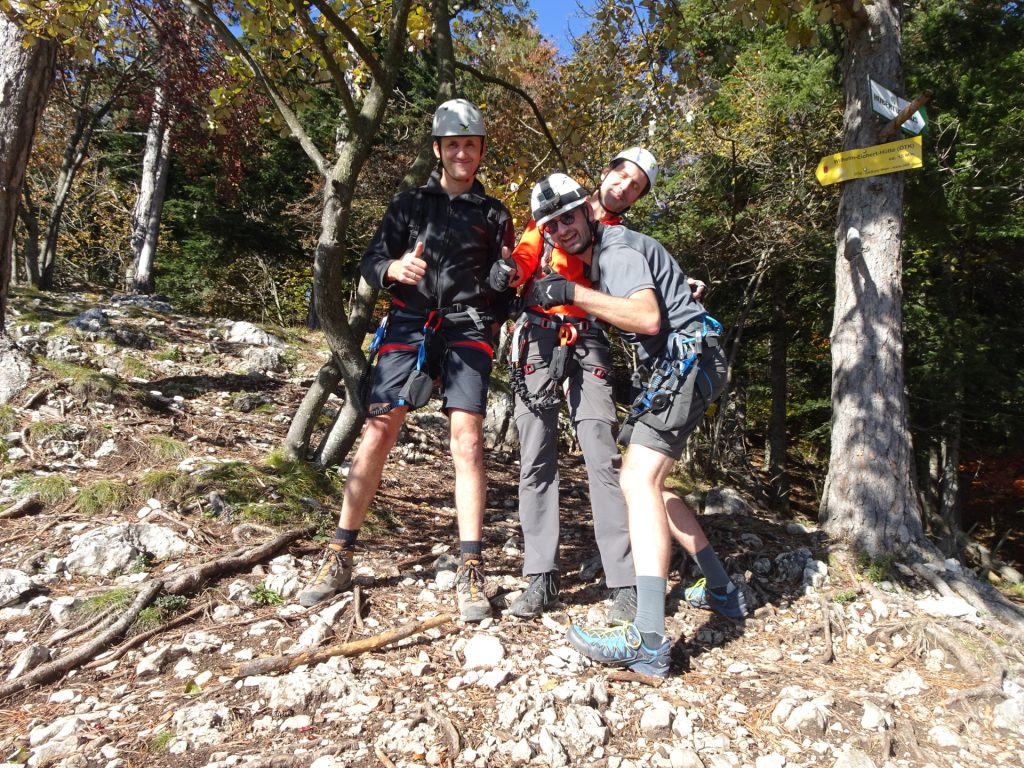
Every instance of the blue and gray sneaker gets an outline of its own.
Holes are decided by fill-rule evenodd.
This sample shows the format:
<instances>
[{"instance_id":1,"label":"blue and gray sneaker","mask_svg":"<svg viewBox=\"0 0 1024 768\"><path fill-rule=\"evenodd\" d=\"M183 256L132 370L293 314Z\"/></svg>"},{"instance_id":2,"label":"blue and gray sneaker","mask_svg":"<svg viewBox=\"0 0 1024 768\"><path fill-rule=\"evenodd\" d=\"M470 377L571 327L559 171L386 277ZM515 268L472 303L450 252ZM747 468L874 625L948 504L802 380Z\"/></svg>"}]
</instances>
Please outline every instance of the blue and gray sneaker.
<instances>
[{"instance_id":1,"label":"blue and gray sneaker","mask_svg":"<svg viewBox=\"0 0 1024 768\"><path fill-rule=\"evenodd\" d=\"M742 619L747 615L748 611L743 591L734 584L732 590L723 594L707 587L706 578L702 578L684 592L685 599L690 606L695 608L711 610L725 617L733 619Z\"/></svg>"},{"instance_id":2,"label":"blue and gray sneaker","mask_svg":"<svg viewBox=\"0 0 1024 768\"><path fill-rule=\"evenodd\" d=\"M578 651L592 660L611 665L624 667L637 673L667 678L669 672L671 644L668 638L663 638L661 643L655 648L647 647L634 622L608 627L585 628L572 624L567 633L567 640Z\"/></svg>"}]
</instances>

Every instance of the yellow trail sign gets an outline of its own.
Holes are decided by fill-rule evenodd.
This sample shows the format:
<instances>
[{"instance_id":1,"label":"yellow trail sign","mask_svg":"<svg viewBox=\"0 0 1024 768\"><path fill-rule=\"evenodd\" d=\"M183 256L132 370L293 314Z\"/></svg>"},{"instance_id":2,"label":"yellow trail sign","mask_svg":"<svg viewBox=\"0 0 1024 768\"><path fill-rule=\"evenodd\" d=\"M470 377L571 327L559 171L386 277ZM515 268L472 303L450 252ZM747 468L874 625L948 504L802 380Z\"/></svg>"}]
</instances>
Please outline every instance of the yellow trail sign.
<instances>
[{"instance_id":1,"label":"yellow trail sign","mask_svg":"<svg viewBox=\"0 0 1024 768\"><path fill-rule=\"evenodd\" d=\"M817 180L824 186L843 181L914 169L923 167L921 135L904 140L833 154L822 158L816 170Z\"/></svg>"}]
</instances>

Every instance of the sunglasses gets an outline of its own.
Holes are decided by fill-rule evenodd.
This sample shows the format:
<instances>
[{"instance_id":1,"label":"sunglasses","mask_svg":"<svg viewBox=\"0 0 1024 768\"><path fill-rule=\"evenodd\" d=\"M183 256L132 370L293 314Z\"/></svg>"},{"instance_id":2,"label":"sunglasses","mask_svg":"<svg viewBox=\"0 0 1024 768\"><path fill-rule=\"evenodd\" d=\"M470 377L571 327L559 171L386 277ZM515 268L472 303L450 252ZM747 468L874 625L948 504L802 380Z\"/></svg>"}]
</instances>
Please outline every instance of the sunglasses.
<instances>
[{"instance_id":1,"label":"sunglasses","mask_svg":"<svg viewBox=\"0 0 1024 768\"><path fill-rule=\"evenodd\" d=\"M557 233L560 225L568 227L574 224L576 217L576 213L577 209L572 209L545 223L544 228L548 233L553 235Z\"/></svg>"}]
</instances>

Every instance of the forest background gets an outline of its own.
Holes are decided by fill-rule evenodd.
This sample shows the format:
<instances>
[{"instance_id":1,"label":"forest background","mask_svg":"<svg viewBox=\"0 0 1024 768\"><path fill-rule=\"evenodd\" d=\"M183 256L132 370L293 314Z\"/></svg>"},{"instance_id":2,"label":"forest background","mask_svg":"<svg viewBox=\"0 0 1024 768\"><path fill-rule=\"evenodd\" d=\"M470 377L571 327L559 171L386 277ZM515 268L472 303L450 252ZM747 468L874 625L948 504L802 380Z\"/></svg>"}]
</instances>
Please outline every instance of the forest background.
<instances>
[{"instance_id":1,"label":"forest background","mask_svg":"<svg viewBox=\"0 0 1024 768\"><path fill-rule=\"evenodd\" d=\"M164 295L181 311L290 326L313 323L312 296L333 296L345 318L324 328L338 364L324 390L359 373L358 356L344 351L346 338L362 343L369 297L358 285L357 262L394 192L423 178L432 161L426 129L437 100L458 94L483 106L489 128L483 182L526 225L529 189L540 176L562 168L592 186L615 151L637 143L651 149L662 164L656 189L630 212L629 225L660 240L690 275L709 283L707 306L727 327L731 374L728 392L711 416L686 467L698 479L730 478L781 511L815 515L825 488L835 411L832 344L836 298L837 210L843 185L821 187L813 174L820 158L844 148L844 39L865 7L856 2L677 2L601 0L568 55L540 35L527 3L339 3L317 0L300 8L274 0L224 3L126 2L0 3L28 34L26 46L53 37L54 84L37 129L20 201L12 258L14 290L61 291L81 284ZM901 237L903 370L912 459L898 469L912 480L927 535L946 553L1023 561L1024 309L1024 126L1024 9L1020 3L969 0L902 3L902 71L891 72L907 98L930 89L923 169L906 173ZM354 436L337 443L308 452L329 465L345 455ZM306 455L309 432L290 440ZM330 267L313 269L326 251ZM344 236L324 237L336 225Z\"/></svg>"}]
</instances>

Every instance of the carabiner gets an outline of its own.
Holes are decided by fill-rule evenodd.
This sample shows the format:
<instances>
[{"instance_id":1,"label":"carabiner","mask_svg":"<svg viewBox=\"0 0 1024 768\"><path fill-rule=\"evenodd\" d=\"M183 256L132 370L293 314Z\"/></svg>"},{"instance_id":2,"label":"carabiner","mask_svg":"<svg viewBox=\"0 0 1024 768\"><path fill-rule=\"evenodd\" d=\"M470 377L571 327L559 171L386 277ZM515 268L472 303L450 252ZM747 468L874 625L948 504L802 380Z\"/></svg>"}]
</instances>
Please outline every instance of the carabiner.
<instances>
[{"instance_id":1,"label":"carabiner","mask_svg":"<svg viewBox=\"0 0 1024 768\"><path fill-rule=\"evenodd\" d=\"M563 323L559 330L559 342L560 346L567 346L575 344L578 337L578 333L576 327L570 323Z\"/></svg>"}]
</instances>

